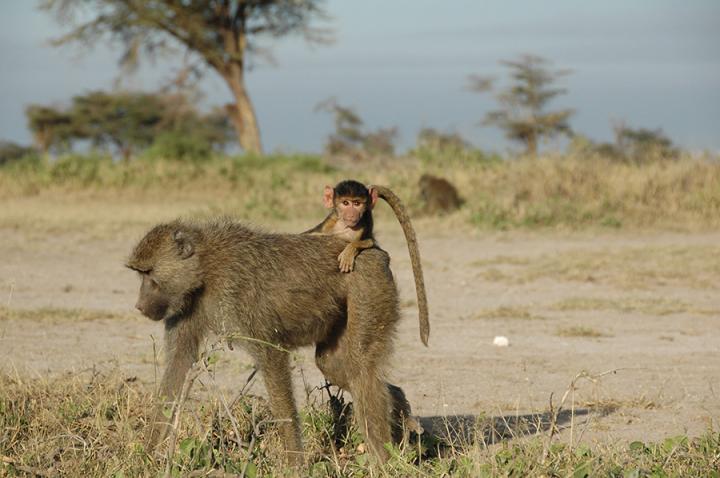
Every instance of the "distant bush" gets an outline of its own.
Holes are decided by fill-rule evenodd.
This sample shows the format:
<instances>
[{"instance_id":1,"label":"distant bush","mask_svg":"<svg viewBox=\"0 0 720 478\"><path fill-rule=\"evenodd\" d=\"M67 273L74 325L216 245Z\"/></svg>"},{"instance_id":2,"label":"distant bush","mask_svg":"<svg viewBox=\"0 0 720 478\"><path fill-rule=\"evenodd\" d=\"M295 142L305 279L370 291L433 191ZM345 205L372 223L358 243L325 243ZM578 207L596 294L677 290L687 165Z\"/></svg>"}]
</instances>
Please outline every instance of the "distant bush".
<instances>
[{"instance_id":1,"label":"distant bush","mask_svg":"<svg viewBox=\"0 0 720 478\"><path fill-rule=\"evenodd\" d=\"M363 121L353 108L343 106L338 103L335 98L329 98L316 106L316 111L324 111L333 114L335 130L327 139L325 147L325 153L330 156L346 156L355 159L361 159L376 156L387 158L393 156L395 152L395 143L398 133L397 127L385 128L380 128L374 131L366 131L363 125Z\"/></svg>"},{"instance_id":2,"label":"distant bush","mask_svg":"<svg viewBox=\"0 0 720 478\"><path fill-rule=\"evenodd\" d=\"M680 158L682 154L681 150L673 144L672 140L660 130L651 130L643 128L633 129L621 124L614 126L615 134L615 143L609 143L605 142L597 143L582 135L574 135L568 147L569 154L574 156L595 157L601 157L609 160L634 163L649 163L659 161L676 160Z\"/></svg>"},{"instance_id":3,"label":"distant bush","mask_svg":"<svg viewBox=\"0 0 720 478\"><path fill-rule=\"evenodd\" d=\"M373 132L365 133L362 143L362 150L369 155L374 156L390 157L394 155L395 151L394 141L396 140L398 134L398 130L395 126L391 128L381 128Z\"/></svg>"},{"instance_id":4,"label":"distant bush","mask_svg":"<svg viewBox=\"0 0 720 478\"><path fill-rule=\"evenodd\" d=\"M497 155L489 155L474 147L457 133L446 133L430 128L424 128L419 133L416 140L415 148L408 153L426 163L440 165L438 164L471 163L500 160Z\"/></svg>"},{"instance_id":5,"label":"distant bush","mask_svg":"<svg viewBox=\"0 0 720 478\"><path fill-rule=\"evenodd\" d=\"M32 157L38 158L37 151L33 148L20 145L12 142L0 141L0 166Z\"/></svg>"},{"instance_id":6,"label":"distant bush","mask_svg":"<svg viewBox=\"0 0 720 478\"><path fill-rule=\"evenodd\" d=\"M221 109L206 114L199 112L191 99L182 94L153 93L130 91L95 91L73 97L71 106L59 107L44 105L31 105L26 108L26 116L36 144L43 154L50 152L63 153L71 151L78 142L90 143L92 147L127 160L151 148L150 156L164 156L169 159L197 160L208 156L210 151L223 151L226 145L234 141L235 137L229 118Z\"/></svg>"},{"instance_id":7,"label":"distant bush","mask_svg":"<svg viewBox=\"0 0 720 478\"><path fill-rule=\"evenodd\" d=\"M639 162L645 162L661 160L675 160L679 158L680 154L679 148L675 147L672 141L660 129L652 130L641 128L635 130L621 125L616 132L617 140L616 138L617 147L623 156L630 161Z\"/></svg>"},{"instance_id":8,"label":"distant bush","mask_svg":"<svg viewBox=\"0 0 720 478\"><path fill-rule=\"evenodd\" d=\"M200 161L205 161L211 158L214 153L211 144L203 138L197 136L181 134L173 132L160 134L154 141L150 148L144 152L143 157L155 159L162 159L195 162Z\"/></svg>"},{"instance_id":9,"label":"distant bush","mask_svg":"<svg viewBox=\"0 0 720 478\"><path fill-rule=\"evenodd\" d=\"M51 180L62 183L74 182L83 185L92 185L100 182L100 172L104 162L108 166L112 163L112 158L108 155L103 155L95 153L89 154L69 154L61 157L50 166L49 173Z\"/></svg>"},{"instance_id":10,"label":"distant bush","mask_svg":"<svg viewBox=\"0 0 720 478\"><path fill-rule=\"evenodd\" d=\"M460 151L470 149L471 145L457 133L446 133L430 128L422 128L418 134L416 141L416 147L428 149L434 151Z\"/></svg>"}]
</instances>

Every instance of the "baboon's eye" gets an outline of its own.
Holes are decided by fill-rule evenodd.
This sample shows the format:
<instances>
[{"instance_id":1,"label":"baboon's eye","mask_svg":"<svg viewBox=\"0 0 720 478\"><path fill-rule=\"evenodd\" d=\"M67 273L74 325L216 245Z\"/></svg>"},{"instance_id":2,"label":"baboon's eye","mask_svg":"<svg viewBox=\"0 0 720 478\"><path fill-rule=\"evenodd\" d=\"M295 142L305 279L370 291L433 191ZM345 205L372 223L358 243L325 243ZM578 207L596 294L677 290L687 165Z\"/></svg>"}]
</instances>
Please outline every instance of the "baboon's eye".
<instances>
[{"instance_id":1,"label":"baboon's eye","mask_svg":"<svg viewBox=\"0 0 720 478\"><path fill-rule=\"evenodd\" d=\"M361 204L361 202L359 201L354 201L353 205L356 207L359 207Z\"/></svg>"},{"instance_id":2,"label":"baboon's eye","mask_svg":"<svg viewBox=\"0 0 720 478\"><path fill-rule=\"evenodd\" d=\"M345 206L347 206L351 203L347 200L343 200L342 203Z\"/></svg>"}]
</instances>

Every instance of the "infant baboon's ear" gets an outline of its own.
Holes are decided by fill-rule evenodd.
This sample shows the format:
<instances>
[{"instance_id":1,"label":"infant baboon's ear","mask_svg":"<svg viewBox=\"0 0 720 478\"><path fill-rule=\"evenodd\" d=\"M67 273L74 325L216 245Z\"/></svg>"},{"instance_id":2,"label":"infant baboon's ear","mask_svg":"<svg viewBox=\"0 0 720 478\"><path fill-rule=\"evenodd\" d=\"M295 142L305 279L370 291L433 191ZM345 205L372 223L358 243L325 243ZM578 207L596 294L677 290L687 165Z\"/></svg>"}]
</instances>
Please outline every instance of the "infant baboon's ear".
<instances>
[{"instance_id":1,"label":"infant baboon's ear","mask_svg":"<svg viewBox=\"0 0 720 478\"><path fill-rule=\"evenodd\" d=\"M367 206L371 209L374 208L377 202L379 196L378 191L377 189L372 186L369 186L368 188L370 199L370 204Z\"/></svg>"},{"instance_id":2,"label":"infant baboon's ear","mask_svg":"<svg viewBox=\"0 0 720 478\"><path fill-rule=\"evenodd\" d=\"M323 203L326 208L330 209L334 207L334 189L332 186L326 185L323 192Z\"/></svg>"},{"instance_id":3,"label":"infant baboon's ear","mask_svg":"<svg viewBox=\"0 0 720 478\"><path fill-rule=\"evenodd\" d=\"M181 259L186 259L190 257L194 254L194 246L191 239L190 235L186 232L181 230L176 230L173 234L173 239L177 247L178 253Z\"/></svg>"}]
</instances>

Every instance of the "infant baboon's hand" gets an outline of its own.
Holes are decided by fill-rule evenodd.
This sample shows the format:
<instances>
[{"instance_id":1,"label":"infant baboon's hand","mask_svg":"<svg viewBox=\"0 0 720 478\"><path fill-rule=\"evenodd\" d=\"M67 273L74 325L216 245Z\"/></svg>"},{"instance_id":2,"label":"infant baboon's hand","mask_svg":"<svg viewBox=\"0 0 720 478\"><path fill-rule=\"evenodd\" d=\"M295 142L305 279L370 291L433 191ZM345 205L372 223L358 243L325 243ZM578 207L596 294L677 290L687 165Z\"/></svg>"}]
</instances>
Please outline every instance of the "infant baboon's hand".
<instances>
[{"instance_id":1,"label":"infant baboon's hand","mask_svg":"<svg viewBox=\"0 0 720 478\"><path fill-rule=\"evenodd\" d=\"M339 264L339 268L341 272L347 273L352 271L354 267L354 261L356 254L354 248L348 246L339 254L338 258Z\"/></svg>"}]
</instances>

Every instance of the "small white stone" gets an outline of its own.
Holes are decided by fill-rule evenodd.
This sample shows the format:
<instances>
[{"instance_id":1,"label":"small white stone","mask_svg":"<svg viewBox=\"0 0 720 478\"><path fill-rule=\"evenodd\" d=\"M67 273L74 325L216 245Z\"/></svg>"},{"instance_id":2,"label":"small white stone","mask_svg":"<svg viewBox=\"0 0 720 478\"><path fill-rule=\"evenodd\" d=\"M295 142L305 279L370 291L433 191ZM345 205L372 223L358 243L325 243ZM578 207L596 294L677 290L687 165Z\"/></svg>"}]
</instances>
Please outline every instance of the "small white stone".
<instances>
[{"instance_id":1,"label":"small white stone","mask_svg":"<svg viewBox=\"0 0 720 478\"><path fill-rule=\"evenodd\" d=\"M493 341L493 345L496 346L501 347L505 347L509 346L509 340L507 337L503 336L496 336Z\"/></svg>"}]
</instances>

